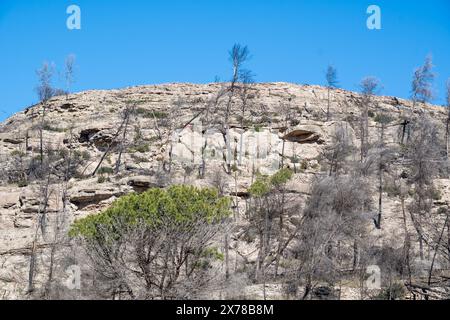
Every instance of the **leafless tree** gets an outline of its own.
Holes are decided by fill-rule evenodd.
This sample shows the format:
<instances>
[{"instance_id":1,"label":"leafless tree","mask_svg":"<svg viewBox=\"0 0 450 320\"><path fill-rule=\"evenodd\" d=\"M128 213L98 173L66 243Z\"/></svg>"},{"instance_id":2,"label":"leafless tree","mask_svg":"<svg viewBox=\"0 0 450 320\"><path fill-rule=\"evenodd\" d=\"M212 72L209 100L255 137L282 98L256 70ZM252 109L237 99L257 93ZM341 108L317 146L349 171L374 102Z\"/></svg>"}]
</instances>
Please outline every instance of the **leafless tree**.
<instances>
[{"instance_id":1,"label":"leafless tree","mask_svg":"<svg viewBox=\"0 0 450 320\"><path fill-rule=\"evenodd\" d=\"M254 82L253 75L250 70L243 70L241 74L242 83L239 94L240 99L241 123L241 129L240 142L238 164L240 165L242 164L243 146L243 137L245 125L245 118L247 110L251 107L251 99L256 93L253 87Z\"/></svg>"},{"instance_id":2,"label":"leafless tree","mask_svg":"<svg viewBox=\"0 0 450 320\"><path fill-rule=\"evenodd\" d=\"M438 174L438 161L442 159L442 150L439 141L440 134L435 123L430 119L426 117L420 122L416 123L408 147L407 156L410 162L410 169L411 171L409 179L410 184L414 185L414 201L410 204L409 209L412 222L417 232L420 249L420 257L423 261L423 250L424 241L426 241L423 226L424 220L431 212L435 191L433 180Z\"/></svg>"},{"instance_id":3,"label":"leafless tree","mask_svg":"<svg viewBox=\"0 0 450 320\"><path fill-rule=\"evenodd\" d=\"M282 117L282 122L283 126L280 130L282 131L280 132L285 132L292 124L293 119L294 120L295 116L292 105L293 97L291 96L280 103L280 108L279 106L280 113ZM284 168L285 154L286 139L282 138L282 149L281 156L280 169Z\"/></svg>"},{"instance_id":4,"label":"leafless tree","mask_svg":"<svg viewBox=\"0 0 450 320\"><path fill-rule=\"evenodd\" d=\"M333 176L319 179L312 185L311 196L307 202L306 207L303 213L304 221L296 239L296 244L294 251L297 263L293 271L297 282L305 287L302 298L307 300L315 286L319 283L328 282L331 286L341 276L340 271L344 258L353 255L353 269L356 269L359 262L360 251L365 241L365 220L363 212L370 209L372 200L372 192L365 180L356 176Z\"/></svg>"},{"instance_id":5,"label":"leafless tree","mask_svg":"<svg viewBox=\"0 0 450 320\"><path fill-rule=\"evenodd\" d=\"M334 135L332 137L332 143L324 148L322 155L326 162L329 167L329 174L330 176L334 174L337 175L341 173L346 173L351 165L349 159L356 149L349 135L348 130L341 125L337 125L335 129Z\"/></svg>"},{"instance_id":6,"label":"leafless tree","mask_svg":"<svg viewBox=\"0 0 450 320\"><path fill-rule=\"evenodd\" d=\"M41 166L43 163L43 158L44 154L43 147L43 131L45 119L47 104L48 100L54 95L55 91L52 85L52 79L54 72L54 65L47 62L44 62L41 68L36 71L38 78L39 83L36 89L40 102L42 106L42 111L40 124L39 129L40 151L40 160Z\"/></svg>"},{"instance_id":7,"label":"leafless tree","mask_svg":"<svg viewBox=\"0 0 450 320\"><path fill-rule=\"evenodd\" d=\"M120 124L117 130L114 134L108 146L104 152L101 158L96 167L92 173L92 176L95 176L97 172L100 168L103 162L106 157L112 150L117 143L118 137L122 134L121 142L119 144L120 148L119 149L119 155L115 170L118 174L120 167L121 159L122 151L123 153L123 148L127 133L129 121L135 106L129 106L127 105L124 110L121 119Z\"/></svg>"},{"instance_id":8,"label":"leafless tree","mask_svg":"<svg viewBox=\"0 0 450 320\"><path fill-rule=\"evenodd\" d=\"M290 218L299 211L299 205L295 198L287 192L286 185L291 177L292 173L289 169L283 169L270 177L259 177L251 187L250 192L252 195L248 209L248 216L250 224L250 228L249 232L254 231L259 237L258 255L255 268L255 280L265 283L268 278L268 271L272 266L274 276L277 277L281 259L284 255L286 249L293 240L299 229L300 221L294 227L290 222Z\"/></svg>"},{"instance_id":9,"label":"leafless tree","mask_svg":"<svg viewBox=\"0 0 450 320\"><path fill-rule=\"evenodd\" d=\"M447 81L446 86L446 103L447 109L446 128L446 139L445 137L446 143L446 149L447 159L449 159L450 160L449 138L450 122L450 77Z\"/></svg>"},{"instance_id":10,"label":"leafless tree","mask_svg":"<svg viewBox=\"0 0 450 320\"><path fill-rule=\"evenodd\" d=\"M30 257L29 269L28 284L28 293L31 294L35 291L35 283L34 283L37 266L37 253L38 249L39 239L45 239L46 235L47 219L47 213L49 202L50 197L52 192L50 183L51 181L51 175L50 170L47 170L47 177L42 183L40 187L40 197L39 210L36 219L37 219L35 228Z\"/></svg>"},{"instance_id":11,"label":"leafless tree","mask_svg":"<svg viewBox=\"0 0 450 320\"><path fill-rule=\"evenodd\" d=\"M337 71L335 67L331 65L329 65L327 69L326 75L326 79L328 96L327 117L327 121L331 120L330 119L330 108L331 100L330 96L331 90L332 90L338 87L338 82Z\"/></svg>"},{"instance_id":12,"label":"leafless tree","mask_svg":"<svg viewBox=\"0 0 450 320\"><path fill-rule=\"evenodd\" d=\"M423 66L417 68L414 72L412 83L412 97L414 105L415 106L417 102L425 103L433 99L433 91L432 84L435 77L435 73L433 72L434 64L433 66L432 56L428 55Z\"/></svg>"},{"instance_id":13,"label":"leafless tree","mask_svg":"<svg viewBox=\"0 0 450 320\"><path fill-rule=\"evenodd\" d=\"M251 78L251 73L247 70L243 68L244 63L250 58L250 54L249 50L247 46L242 46L239 44L235 44L229 52L229 60L231 61L233 72L232 78L229 85L228 92L228 99L225 110L224 117L222 132L225 144L228 151L230 148L229 134L230 124L230 117L232 113L233 108L233 104L236 97L236 92L238 89L238 83L241 81L245 81L249 82ZM225 154L226 168L227 174L231 174L231 162Z\"/></svg>"},{"instance_id":14,"label":"leafless tree","mask_svg":"<svg viewBox=\"0 0 450 320\"><path fill-rule=\"evenodd\" d=\"M66 86L66 99L67 99L70 92L70 89L75 80L74 76L75 70L75 62L76 58L75 55L71 54L66 58L65 63L64 77Z\"/></svg>"},{"instance_id":15,"label":"leafless tree","mask_svg":"<svg viewBox=\"0 0 450 320\"><path fill-rule=\"evenodd\" d=\"M386 145L385 140L385 131L388 125L392 120L392 119L383 112L380 112L377 117L376 121L378 125L379 133L379 139L377 145L375 146L375 150L378 154L378 161L377 165L378 169L378 191L379 189L378 214L377 219L375 219L375 225L377 229L381 229L382 214L383 200L384 173L387 169L390 163L394 158L393 154L396 150L392 147Z\"/></svg>"},{"instance_id":16,"label":"leafless tree","mask_svg":"<svg viewBox=\"0 0 450 320\"><path fill-rule=\"evenodd\" d=\"M126 144L126 140L128 132L129 122L130 124L130 118L134 115L135 109L135 105L126 105L125 109L124 109L122 114L122 118L124 122L123 127L123 131L121 139L119 143L118 157L116 162L115 169L115 173L118 174L120 170L122 155Z\"/></svg>"},{"instance_id":17,"label":"leafless tree","mask_svg":"<svg viewBox=\"0 0 450 320\"><path fill-rule=\"evenodd\" d=\"M362 163L367 155L369 145L369 125L368 114L369 108L373 101L373 96L379 92L381 84L378 79L372 76L363 78L360 84L362 95L362 99L360 104L361 112L360 120L361 158Z\"/></svg>"}]
</instances>

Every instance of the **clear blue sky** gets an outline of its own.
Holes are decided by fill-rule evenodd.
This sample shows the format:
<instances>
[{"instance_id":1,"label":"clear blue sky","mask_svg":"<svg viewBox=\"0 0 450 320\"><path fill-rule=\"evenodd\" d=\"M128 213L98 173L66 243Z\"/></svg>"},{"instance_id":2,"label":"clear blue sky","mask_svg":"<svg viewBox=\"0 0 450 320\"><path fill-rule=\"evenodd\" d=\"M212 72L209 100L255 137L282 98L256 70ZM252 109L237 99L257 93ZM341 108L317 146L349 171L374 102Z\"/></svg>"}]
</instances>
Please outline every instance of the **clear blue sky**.
<instances>
[{"instance_id":1,"label":"clear blue sky","mask_svg":"<svg viewBox=\"0 0 450 320\"><path fill-rule=\"evenodd\" d=\"M99 0L0 0L0 68L1 74L0 97L0 120L38 101L35 93L36 79L35 70L45 61L53 62L61 68L67 55L72 53L77 56L77 80L73 90L118 88L128 86L172 82L208 83L213 81L216 75L225 80L229 79L230 71L226 52L235 43L248 44L253 56L249 66L254 72L258 82L284 81L297 83L324 84L324 71L330 62L338 69L341 87L355 91L360 78L369 75L377 76L385 84L382 94L409 97L411 75L415 67L421 64L428 53L433 54L438 76L436 82L437 104L444 103L444 83L450 75L450 0L411 1L401 0L329 0L325 1L277 0ZM382 31L373 31L366 29L366 8L373 3L381 7L382 13ZM66 27L66 8L73 3L80 6L82 13L82 29L70 31Z\"/></svg>"}]
</instances>

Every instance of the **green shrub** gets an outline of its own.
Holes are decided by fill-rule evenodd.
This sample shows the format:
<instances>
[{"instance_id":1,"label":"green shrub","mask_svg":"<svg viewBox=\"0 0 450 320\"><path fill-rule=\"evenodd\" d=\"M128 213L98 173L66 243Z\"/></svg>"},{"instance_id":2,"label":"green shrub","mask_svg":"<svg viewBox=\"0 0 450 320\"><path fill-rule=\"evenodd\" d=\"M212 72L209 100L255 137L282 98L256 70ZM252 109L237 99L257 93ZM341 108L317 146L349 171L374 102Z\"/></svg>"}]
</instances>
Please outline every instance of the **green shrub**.
<instances>
[{"instance_id":1,"label":"green shrub","mask_svg":"<svg viewBox=\"0 0 450 320\"><path fill-rule=\"evenodd\" d=\"M101 167L97 172L97 174L103 175L106 174L112 174L114 173L114 169L110 167Z\"/></svg>"},{"instance_id":2,"label":"green shrub","mask_svg":"<svg viewBox=\"0 0 450 320\"><path fill-rule=\"evenodd\" d=\"M431 191L432 194L431 195L433 200L438 201L442 199L442 194L440 190L436 188L433 187Z\"/></svg>"},{"instance_id":3,"label":"green shrub","mask_svg":"<svg viewBox=\"0 0 450 320\"><path fill-rule=\"evenodd\" d=\"M249 193L254 197L262 197L268 194L272 190L281 186L289 181L293 177L293 172L289 169L282 169L270 177L261 175L259 175L255 182L251 185L249 189Z\"/></svg>"},{"instance_id":4,"label":"green shrub","mask_svg":"<svg viewBox=\"0 0 450 320\"><path fill-rule=\"evenodd\" d=\"M22 151L15 149L17 150L13 150L10 154L11 156L16 157L14 156L21 157L25 156L25 153Z\"/></svg>"},{"instance_id":5,"label":"green shrub","mask_svg":"<svg viewBox=\"0 0 450 320\"><path fill-rule=\"evenodd\" d=\"M21 180L19 181L18 182L18 187L21 188L28 186L28 182L25 180Z\"/></svg>"},{"instance_id":6,"label":"green shrub","mask_svg":"<svg viewBox=\"0 0 450 320\"><path fill-rule=\"evenodd\" d=\"M261 176L257 178L257 180L250 186L249 191L249 193L254 197L261 197L265 195L270 192L270 185L268 177L264 176Z\"/></svg>"},{"instance_id":7,"label":"green shrub","mask_svg":"<svg viewBox=\"0 0 450 320\"><path fill-rule=\"evenodd\" d=\"M86 150L84 150L81 155L82 159L86 161L90 160L91 156L89 152Z\"/></svg>"},{"instance_id":8,"label":"green shrub","mask_svg":"<svg viewBox=\"0 0 450 320\"><path fill-rule=\"evenodd\" d=\"M107 182L111 181L110 180L109 178L102 175L103 176L99 176L97 180L98 183L101 184Z\"/></svg>"},{"instance_id":9,"label":"green shrub","mask_svg":"<svg viewBox=\"0 0 450 320\"><path fill-rule=\"evenodd\" d=\"M254 128L255 132L259 132L258 133L262 131L263 127L260 125L255 125Z\"/></svg>"},{"instance_id":10,"label":"green shrub","mask_svg":"<svg viewBox=\"0 0 450 320\"><path fill-rule=\"evenodd\" d=\"M289 157L290 161L294 164L296 164L300 163L300 158L297 156L291 156L293 157Z\"/></svg>"},{"instance_id":11,"label":"green shrub","mask_svg":"<svg viewBox=\"0 0 450 320\"><path fill-rule=\"evenodd\" d=\"M400 187L391 182L386 182L383 188L383 191L387 193L389 197L396 197L401 195L401 192Z\"/></svg>"},{"instance_id":12,"label":"green shrub","mask_svg":"<svg viewBox=\"0 0 450 320\"><path fill-rule=\"evenodd\" d=\"M151 111L144 108L140 108L142 107L136 109L136 113L144 118L153 118L152 112Z\"/></svg>"},{"instance_id":13,"label":"green shrub","mask_svg":"<svg viewBox=\"0 0 450 320\"><path fill-rule=\"evenodd\" d=\"M135 146L131 148L130 148L129 152L131 153L135 153L137 152L142 153L146 153L150 151L150 145L147 143L143 143L145 144L142 144Z\"/></svg>"},{"instance_id":14,"label":"green shrub","mask_svg":"<svg viewBox=\"0 0 450 320\"><path fill-rule=\"evenodd\" d=\"M155 110L154 115L157 119L163 119L168 118L168 114L164 112L156 111Z\"/></svg>"},{"instance_id":15,"label":"green shrub","mask_svg":"<svg viewBox=\"0 0 450 320\"><path fill-rule=\"evenodd\" d=\"M135 163L139 164L140 163L147 163L151 162L150 159L149 159L145 157L141 157L137 155L132 154L131 156L132 158L135 162Z\"/></svg>"},{"instance_id":16,"label":"green shrub","mask_svg":"<svg viewBox=\"0 0 450 320\"><path fill-rule=\"evenodd\" d=\"M65 128L61 128L52 126L51 124L46 122L43 126L43 130L47 131L56 132L65 132L66 130Z\"/></svg>"},{"instance_id":17,"label":"green shrub","mask_svg":"<svg viewBox=\"0 0 450 320\"><path fill-rule=\"evenodd\" d=\"M141 194L130 194L117 199L110 208L100 214L92 215L76 221L72 226L69 233L71 237L81 236L87 240L96 240L113 241L118 239L122 236L126 229L135 227L142 223L150 230L157 230L162 224L171 226L175 228L182 228L195 221L203 220L208 223L219 222L230 215L230 199L225 197L219 197L217 189L200 189L190 186L172 186L166 190L153 188ZM106 237L101 239L95 237Z\"/></svg>"},{"instance_id":18,"label":"green shrub","mask_svg":"<svg viewBox=\"0 0 450 320\"><path fill-rule=\"evenodd\" d=\"M114 202L110 208L103 212L88 216L73 223L69 231L69 237L77 238L87 251L94 274L109 276L99 279L99 284L104 279L106 285L114 281L123 281L124 277L122 273L110 272L110 270L132 270L133 289L135 293L128 292L131 299L163 299L169 297L173 299L181 299L186 297L184 288L194 283L197 291L216 278L208 274L208 269L212 268L214 261L223 260L223 254L212 245L224 230L224 225L231 213L230 208L231 202L229 198L221 197L216 189L201 189L190 186L173 186L167 189L151 189L141 194L133 193L120 198ZM155 289L149 290L149 283L155 284ZM171 281L160 281L165 278Z\"/></svg>"},{"instance_id":19,"label":"green shrub","mask_svg":"<svg viewBox=\"0 0 450 320\"><path fill-rule=\"evenodd\" d=\"M375 122L382 124L387 124L393 121L393 118L386 114L377 114L374 119Z\"/></svg>"},{"instance_id":20,"label":"green shrub","mask_svg":"<svg viewBox=\"0 0 450 320\"><path fill-rule=\"evenodd\" d=\"M271 184L276 187L286 183L292 178L293 174L293 173L290 169L286 169L286 168L280 170L271 177L270 180Z\"/></svg>"},{"instance_id":21,"label":"green shrub","mask_svg":"<svg viewBox=\"0 0 450 320\"><path fill-rule=\"evenodd\" d=\"M303 160L302 160L300 168L303 172L304 171L308 169L308 165L309 165L308 161L305 159Z\"/></svg>"},{"instance_id":22,"label":"green shrub","mask_svg":"<svg viewBox=\"0 0 450 320\"><path fill-rule=\"evenodd\" d=\"M144 118L150 118L163 119L168 118L168 114L164 112L158 111L149 110L144 108L137 108L136 111L136 113Z\"/></svg>"}]
</instances>

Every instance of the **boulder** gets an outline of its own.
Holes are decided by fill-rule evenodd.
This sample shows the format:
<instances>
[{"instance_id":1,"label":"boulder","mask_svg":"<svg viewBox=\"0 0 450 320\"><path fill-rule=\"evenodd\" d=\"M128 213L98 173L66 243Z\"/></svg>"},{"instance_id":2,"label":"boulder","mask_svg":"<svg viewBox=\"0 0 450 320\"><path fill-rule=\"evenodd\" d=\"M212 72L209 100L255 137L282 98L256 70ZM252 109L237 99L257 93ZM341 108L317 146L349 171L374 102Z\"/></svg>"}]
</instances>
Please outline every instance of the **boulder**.
<instances>
[{"instance_id":1,"label":"boulder","mask_svg":"<svg viewBox=\"0 0 450 320\"><path fill-rule=\"evenodd\" d=\"M156 177L152 176L135 176L133 177L128 178L127 183L127 184L135 189L142 190L146 190L152 188L159 188L163 186L161 184Z\"/></svg>"},{"instance_id":2,"label":"boulder","mask_svg":"<svg viewBox=\"0 0 450 320\"><path fill-rule=\"evenodd\" d=\"M282 139L289 141L298 143L303 144L323 144L325 141L325 135L323 130L320 126L314 125L298 125L298 126L288 129Z\"/></svg>"},{"instance_id":3,"label":"boulder","mask_svg":"<svg viewBox=\"0 0 450 320\"><path fill-rule=\"evenodd\" d=\"M97 184L91 180L91 184L88 180L75 187L69 191L69 198L70 202L80 209L84 208L90 205L97 204L105 200L109 199L113 197L119 197L131 191L127 186L121 186L110 183Z\"/></svg>"}]
</instances>

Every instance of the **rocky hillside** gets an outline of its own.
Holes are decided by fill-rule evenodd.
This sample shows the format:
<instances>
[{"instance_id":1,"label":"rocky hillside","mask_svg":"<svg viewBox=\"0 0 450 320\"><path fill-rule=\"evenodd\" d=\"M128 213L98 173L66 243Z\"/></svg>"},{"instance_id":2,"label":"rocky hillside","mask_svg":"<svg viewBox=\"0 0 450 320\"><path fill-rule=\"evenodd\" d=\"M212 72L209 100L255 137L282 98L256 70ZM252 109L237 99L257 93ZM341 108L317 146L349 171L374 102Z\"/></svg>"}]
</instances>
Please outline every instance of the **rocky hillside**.
<instances>
[{"instance_id":1,"label":"rocky hillside","mask_svg":"<svg viewBox=\"0 0 450 320\"><path fill-rule=\"evenodd\" d=\"M176 184L218 187L224 194L232 197L236 227L228 245L231 265L250 266L256 261L257 239L241 237L247 225L246 212L250 195L248 190L259 174L272 175L282 167L290 168L295 174L287 186L287 193L295 199L301 209L291 219L293 224L307 204L314 180L329 175L330 166L323 154L336 142L336 134L341 127L345 129L355 150L348 160L358 162L361 137L360 117L363 97L356 93L337 89L331 91L329 118L327 114L328 89L317 86L302 86L285 83L253 84L244 98L238 96L231 98L231 111L228 122L229 132L225 137L221 125L227 101L224 83L207 85L179 84L134 87L119 90L91 91L53 98L46 103L30 107L6 120L0 127L0 299L41 298L44 294L52 258L56 262L52 270L55 283L66 278L65 268L76 263L77 254L66 235L68 227L73 220L104 210L121 195ZM400 197L392 189L391 182L408 172L408 162L401 153L403 129L410 130L404 122L417 123L429 117L443 133L447 111L442 107L420 104L392 97L376 96L368 106L368 142L373 150L380 140L382 118L389 118L389 124L383 127L383 144L399 147L394 156L395 169L385 173L382 189L382 226L379 230L373 222L378 212L378 170L371 171L366 181L373 192L373 208L361 213L365 218L365 232L373 245L399 251L403 248L405 235ZM446 207L450 196L449 181L444 175L437 175L433 181L439 193L433 204L433 212ZM239 294L230 292L228 297L262 298L261 283L247 279ZM360 299L358 281L349 276L341 286L340 299ZM268 285L266 294L271 298L283 297L282 281L274 279ZM419 245L412 216L408 214L406 224L415 248ZM431 261L434 252L432 241L425 244L425 261ZM435 268L445 270L445 259L437 259ZM65 252L71 259L55 259ZM405 202L411 201L415 197L411 192ZM343 174L352 174L347 168Z\"/></svg>"}]
</instances>

